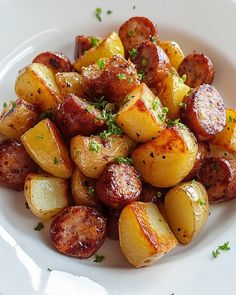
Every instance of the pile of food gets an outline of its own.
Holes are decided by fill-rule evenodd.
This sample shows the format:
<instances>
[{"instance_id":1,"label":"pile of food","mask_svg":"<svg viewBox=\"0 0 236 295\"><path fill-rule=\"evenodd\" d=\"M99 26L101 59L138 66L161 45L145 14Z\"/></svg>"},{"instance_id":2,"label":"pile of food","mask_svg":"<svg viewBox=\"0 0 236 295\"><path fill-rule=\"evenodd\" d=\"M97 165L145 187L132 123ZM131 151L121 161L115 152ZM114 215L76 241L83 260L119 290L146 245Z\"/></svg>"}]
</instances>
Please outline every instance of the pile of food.
<instances>
[{"instance_id":1,"label":"pile of food","mask_svg":"<svg viewBox=\"0 0 236 295\"><path fill-rule=\"evenodd\" d=\"M190 243L203 227L209 215L209 204L236 198L236 112L231 109L225 109L222 97L212 84L214 77L213 64L205 54L195 52L185 57L177 42L161 40L153 23L145 17L133 17L120 26L119 33L113 32L102 38L95 37L77 36L75 42L75 61L73 65L64 54L52 52L44 52L35 57L31 64L20 71L15 84L15 89L18 99L4 105L0 120L0 132L4 137L0 144L0 185L17 190L24 190L24 196L32 213L41 218L52 219L50 230L51 241L56 250L63 254L80 258L89 258L100 248L106 237L119 240L121 249L128 261L136 268L149 265L175 248L178 242L185 245Z\"/></svg>"}]
</instances>

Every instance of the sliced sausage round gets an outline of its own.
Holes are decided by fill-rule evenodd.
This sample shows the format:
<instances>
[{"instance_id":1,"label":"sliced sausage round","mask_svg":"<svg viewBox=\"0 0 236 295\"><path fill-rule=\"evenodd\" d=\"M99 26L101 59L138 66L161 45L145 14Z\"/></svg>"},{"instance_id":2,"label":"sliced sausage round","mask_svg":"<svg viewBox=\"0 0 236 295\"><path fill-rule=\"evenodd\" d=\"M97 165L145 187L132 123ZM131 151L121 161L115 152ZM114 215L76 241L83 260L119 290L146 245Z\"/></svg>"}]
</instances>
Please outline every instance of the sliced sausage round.
<instances>
[{"instance_id":1,"label":"sliced sausage round","mask_svg":"<svg viewBox=\"0 0 236 295\"><path fill-rule=\"evenodd\" d=\"M80 36L76 36L75 40L75 44L74 55L75 59L79 58L80 57L84 54L84 52L92 48L94 46L92 46L90 38L83 35L78 35Z\"/></svg>"},{"instance_id":2,"label":"sliced sausage round","mask_svg":"<svg viewBox=\"0 0 236 295\"><path fill-rule=\"evenodd\" d=\"M157 87L158 83L167 77L171 69L171 65L169 59L163 49L150 41L143 41L137 49L137 55L130 60L136 65L137 70L140 75L140 79L144 82L150 87Z\"/></svg>"},{"instance_id":3,"label":"sliced sausage round","mask_svg":"<svg viewBox=\"0 0 236 295\"><path fill-rule=\"evenodd\" d=\"M125 164L111 164L106 168L100 176L97 182L96 187L96 191L100 200L106 205L112 208L120 209L132 202L139 200L142 187L142 183L136 170L132 166Z\"/></svg>"},{"instance_id":4,"label":"sliced sausage round","mask_svg":"<svg viewBox=\"0 0 236 295\"><path fill-rule=\"evenodd\" d=\"M40 63L45 65L51 69L52 69L54 73L63 72L71 72L73 71L71 63L68 57L61 53L55 52L51 52L47 51L40 54L34 58L33 63Z\"/></svg>"},{"instance_id":5,"label":"sliced sausage round","mask_svg":"<svg viewBox=\"0 0 236 295\"><path fill-rule=\"evenodd\" d=\"M106 233L106 221L102 214L96 209L91 207L83 206L74 206L64 209L61 214L56 217L53 221L50 228L50 233L52 244L56 249L59 252L66 255L76 257L83 259L87 258L91 256L100 248L103 243L105 239Z\"/></svg>"},{"instance_id":6,"label":"sliced sausage round","mask_svg":"<svg viewBox=\"0 0 236 295\"><path fill-rule=\"evenodd\" d=\"M132 17L124 23L122 25L119 30L119 36L124 46L125 52L127 57L128 57L129 51L139 46L144 40L148 40L152 39L155 42L159 41L158 40L158 35L157 30L155 26L148 18L142 17Z\"/></svg>"},{"instance_id":7,"label":"sliced sausage round","mask_svg":"<svg viewBox=\"0 0 236 295\"><path fill-rule=\"evenodd\" d=\"M186 81L185 83L189 86L193 88L195 88L203 84L212 84L212 83L214 79L214 73L215 73L213 65L210 59L205 55L201 53L194 53L185 57L181 63L178 68L178 72L180 76L186 75Z\"/></svg>"},{"instance_id":8,"label":"sliced sausage round","mask_svg":"<svg viewBox=\"0 0 236 295\"><path fill-rule=\"evenodd\" d=\"M24 186L24 182L26 177L28 173L33 172L37 172L38 167L34 161L30 157L27 153L23 145L20 141L12 139L8 139L0 142L0 185L6 187L12 188L19 191L23 190Z\"/></svg>"},{"instance_id":9,"label":"sliced sausage round","mask_svg":"<svg viewBox=\"0 0 236 295\"><path fill-rule=\"evenodd\" d=\"M204 163L198 172L198 175L197 179L204 185L207 191L209 200L210 203L214 203L226 201L232 199L236 197L236 160L231 160L223 158L218 158L212 157L205 159Z\"/></svg>"},{"instance_id":10,"label":"sliced sausage round","mask_svg":"<svg viewBox=\"0 0 236 295\"><path fill-rule=\"evenodd\" d=\"M183 102L186 107L181 109L181 117L184 122L195 135L199 140L208 140L221 131L222 131L226 124L226 114L223 100L221 96L214 86L203 84L188 95L184 98Z\"/></svg>"},{"instance_id":11,"label":"sliced sausage round","mask_svg":"<svg viewBox=\"0 0 236 295\"><path fill-rule=\"evenodd\" d=\"M59 107L56 116L56 122L59 128L66 137L71 137L76 135L80 135L89 136L94 133L98 131L103 127L105 127L105 121L101 117L101 112L86 101L86 100L79 98L73 94L68 94L65 99L65 100Z\"/></svg>"}]
</instances>

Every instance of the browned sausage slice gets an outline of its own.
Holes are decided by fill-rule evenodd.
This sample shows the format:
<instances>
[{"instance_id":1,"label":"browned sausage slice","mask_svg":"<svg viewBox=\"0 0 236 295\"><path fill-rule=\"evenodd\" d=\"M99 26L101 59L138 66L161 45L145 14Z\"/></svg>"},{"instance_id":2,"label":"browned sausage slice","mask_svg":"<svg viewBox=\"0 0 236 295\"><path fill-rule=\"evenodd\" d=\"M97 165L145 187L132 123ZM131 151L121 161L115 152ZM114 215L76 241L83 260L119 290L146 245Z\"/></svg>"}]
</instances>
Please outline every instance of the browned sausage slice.
<instances>
[{"instance_id":1,"label":"browned sausage slice","mask_svg":"<svg viewBox=\"0 0 236 295\"><path fill-rule=\"evenodd\" d=\"M223 129L226 123L226 114L223 100L221 96L214 86L203 84L184 98L183 103L185 104L185 108L182 108L181 113L182 120L186 124L199 140L207 140L211 138L218 133Z\"/></svg>"},{"instance_id":2,"label":"browned sausage slice","mask_svg":"<svg viewBox=\"0 0 236 295\"><path fill-rule=\"evenodd\" d=\"M145 40L150 40L151 37L154 42L159 40L158 39L158 35L157 30L155 26L148 18L142 17L132 17L124 23L122 25L119 30L119 36L124 46L125 52L127 57L128 57L129 51L137 47Z\"/></svg>"},{"instance_id":3,"label":"browned sausage slice","mask_svg":"<svg viewBox=\"0 0 236 295\"><path fill-rule=\"evenodd\" d=\"M74 206L67 208L59 215L54 219L51 225L50 229L50 233L52 244L56 249L56 250L65 255L77 257L83 259L87 258L93 255L100 247L103 243L105 239L106 231L106 221L102 214L96 209L91 207L83 206Z\"/></svg>"},{"instance_id":4,"label":"browned sausage slice","mask_svg":"<svg viewBox=\"0 0 236 295\"><path fill-rule=\"evenodd\" d=\"M57 112L56 118L56 122L59 128L66 137L71 137L76 135L80 135L89 136L99 130L105 126L105 121L101 117L101 112L86 101L86 100L79 98L73 94L68 94L64 102L60 106Z\"/></svg>"},{"instance_id":5,"label":"browned sausage slice","mask_svg":"<svg viewBox=\"0 0 236 295\"><path fill-rule=\"evenodd\" d=\"M76 59L82 56L85 52L93 47L98 46L96 45L100 42L100 38L96 37L89 37L82 35L78 35L80 36L76 36L75 41L75 46L74 55L75 59Z\"/></svg>"},{"instance_id":6,"label":"browned sausage slice","mask_svg":"<svg viewBox=\"0 0 236 295\"><path fill-rule=\"evenodd\" d=\"M198 152L197 157L195 161L194 165L192 169L185 179L184 180L184 181L188 181L194 179L197 175L198 170L200 169L203 164L205 159L209 156L210 151L209 144L206 142L199 142L198 145Z\"/></svg>"},{"instance_id":7,"label":"browned sausage slice","mask_svg":"<svg viewBox=\"0 0 236 295\"><path fill-rule=\"evenodd\" d=\"M34 58L33 63L39 63L43 64L52 69L54 73L63 72L72 72L72 66L70 61L68 57L61 53L47 51L40 54Z\"/></svg>"},{"instance_id":8,"label":"browned sausage slice","mask_svg":"<svg viewBox=\"0 0 236 295\"><path fill-rule=\"evenodd\" d=\"M144 82L150 87L157 87L158 83L167 77L171 69L171 65L169 59L163 49L150 41L143 41L137 49L137 53L134 58L131 58L131 60L136 66L138 72L141 76L142 82Z\"/></svg>"},{"instance_id":9,"label":"browned sausage slice","mask_svg":"<svg viewBox=\"0 0 236 295\"><path fill-rule=\"evenodd\" d=\"M96 63L82 69L82 74L83 84L86 94L92 98L97 97L105 96L110 102L120 103L128 93L130 93L139 83L137 72L134 65L129 61L127 61L121 56L116 55L111 58L105 59L101 59Z\"/></svg>"},{"instance_id":10,"label":"browned sausage slice","mask_svg":"<svg viewBox=\"0 0 236 295\"><path fill-rule=\"evenodd\" d=\"M96 191L100 200L106 205L112 208L121 209L126 205L132 202L139 200L142 187L142 183L136 170L132 166L125 164L111 164L106 168L100 176L97 182L96 187Z\"/></svg>"},{"instance_id":11,"label":"browned sausage slice","mask_svg":"<svg viewBox=\"0 0 236 295\"><path fill-rule=\"evenodd\" d=\"M212 84L212 83L214 79L214 68L212 63L210 59L205 55L201 53L194 53L185 57L179 66L178 71L178 72L181 77L186 74L186 81L185 83L189 86L193 88L195 88L203 84Z\"/></svg>"},{"instance_id":12,"label":"browned sausage slice","mask_svg":"<svg viewBox=\"0 0 236 295\"><path fill-rule=\"evenodd\" d=\"M23 190L24 184L25 179L28 173L32 172L36 172L38 167L33 161L27 153L24 147L20 141L11 139L8 139L0 143L0 185L18 190Z\"/></svg>"},{"instance_id":13,"label":"browned sausage slice","mask_svg":"<svg viewBox=\"0 0 236 295\"><path fill-rule=\"evenodd\" d=\"M236 197L236 161L223 158L216 158L213 157L206 159L200 170L198 172L198 179L205 187L207 191L209 200L210 203L214 203L226 201L232 199Z\"/></svg>"}]
</instances>

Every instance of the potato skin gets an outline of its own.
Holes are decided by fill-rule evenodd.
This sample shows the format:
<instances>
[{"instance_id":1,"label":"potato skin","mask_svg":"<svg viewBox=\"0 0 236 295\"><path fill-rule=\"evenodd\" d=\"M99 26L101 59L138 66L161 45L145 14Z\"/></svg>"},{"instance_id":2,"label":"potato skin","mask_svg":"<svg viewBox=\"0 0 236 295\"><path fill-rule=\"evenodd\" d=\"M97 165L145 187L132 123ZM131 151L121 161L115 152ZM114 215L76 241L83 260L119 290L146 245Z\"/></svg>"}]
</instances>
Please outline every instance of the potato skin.
<instances>
[{"instance_id":1,"label":"potato skin","mask_svg":"<svg viewBox=\"0 0 236 295\"><path fill-rule=\"evenodd\" d=\"M179 45L179 44L174 41L170 41L168 40L164 41L162 39L159 43L160 47L164 50L168 57L172 66L177 70L180 64L183 60L184 59L184 55Z\"/></svg>"},{"instance_id":2,"label":"potato skin","mask_svg":"<svg viewBox=\"0 0 236 295\"><path fill-rule=\"evenodd\" d=\"M73 206L68 208L67 208L59 215L54 219L51 225L50 229L50 233L52 244L58 252L70 256L77 257L81 259L89 258L91 256L98 250L103 243L105 239L106 233L106 221L102 214L98 210L94 208L83 206Z\"/></svg>"},{"instance_id":3,"label":"potato skin","mask_svg":"<svg viewBox=\"0 0 236 295\"><path fill-rule=\"evenodd\" d=\"M226 124L226 114L223 100L219 93L214 86L203 84L188 95L184 98L183 102L186 107L181 109L181 117L183 121L189 128L199 140L207 140L211 138L222 130Z\"/></svg>"},{"instance_id":4,"label":"potato skin","mask_svg":"<svg viewBox=\"0 0 236 295\"><path fill-rule=\"evenodd\" d=\"M124 99L125 95L132 91L139 83L138 76L136 70L134 66L130 61L126 61L123 57L118 55L114 55L114 56L108 59L104 59L104 67L101 68L97 63L92 64L86 68L83 68L81 73L83 81L83 86L86 94L90 97L99 97L104 96L111 102L119 103Z\"/></svg>"},{"instance_id":5,"label":"potato skin","mask_svg":"<svg viewBox=\"0 0 236 295\"><path fill-rule=\"evenodd\" d=\"M230 200L236 198L236 160L233 159L219 158L212 157L205 160L201 168L198 172L197 178L205 187L207 191L210 203L216 203Z\"/></svg>"},{"instance_id":6,"label":"potato skin","mask_svg":"<svg viewBox=\"0 0 236 295\"><path fill-rule=\"evenodd\" d=\"M38 167L33 161L27 153L24 147L20 141L12 139L8 139L0 142L0 185L6 187L14 189L19 191L23 190L24 186L24 182L26 177L28 173L37 171Z\"/></svg>"},{"instance_id":7,"label":"potato skin","mask_svg":"<svg viewBox=\"0 0 236 295\"><path fill-rule=\"evenodd\" d=\"M126 57L130 56L129 55L129 51L133 49L134 48L136 48L143 42L141 41L150 40L151 35L157 42L158 40L158 34L157 29L153 23L147 18L143 17L132 17L124 23L121 26L119 30L119 36L124 46Z\"/></svg>"},{"instance_id":8,"label":"potato skin","mask_svg":"<svg viewBox=\"0 0 236 295\"><path fill-rule=\"evenodd\" d=\"M68 57L61 53L46 51L48 52L44 52L36 56L32 62L35 63L40 63L45 65L49 68L55 73L62 72L71 72L72 70L72 66L70 61Z\"/></svg>"},{"instance_id":9,"label":"potato skin","mask_svg":"<svg viewBox=\"0 0 236 295\"><path fill-rule=\"evenodd\" d=\"M72 137L76 135L81 135L88 136L102 129L105 125L105 121L101 117L101 111L97 109L90 105L87 101L75 96L74 94L68 94L64 102L58 107L56 118L56 122L59 128L66 137Z\"/></svg>"},{"instance_id":10,"label":"potato skin","mask_svg":"<svg viewBox=\"0 0 236 295\"><path fill-rule=\"evenodd\" d=\"M212 83L214 79L214 73L215 73L213 65L210 59L205 55L201 53L194 53L185 57L181 63L178 68L178 72L180 76L186 75L186 84L191 87L194 88L198 87L203 84L212 84Z\"/></svg>"},{"instance_id":11,"label":"potato skin","mask_svg":"<svg viewBox=\"0 0 236 295\"><path fill-rule=\"evenodd\" d=\"M10 138L20 139L21 135L36 124L38 122L39 114L39 109L33 105L25 101L18 99L16 102L16 106L14 107L12 106L9 111L5 112L5 110L3 110L3 111L0 118L0 132L7 137Z\"/></svg>"},{"instance_id":12,"label":"potato skin","mask_svg":"<svg viewBox=\"0 0 236 295\"><path fill-rule=\"evenodd\" d=\"M128 204L139 200L140 192L141 194L142 184L137 172L131 165L123 164L112 164L107 166L98 179L96 186L96 191L99 198L104 204L112 208L118 209L122 208Z\"/></svg>"}]
</instances>

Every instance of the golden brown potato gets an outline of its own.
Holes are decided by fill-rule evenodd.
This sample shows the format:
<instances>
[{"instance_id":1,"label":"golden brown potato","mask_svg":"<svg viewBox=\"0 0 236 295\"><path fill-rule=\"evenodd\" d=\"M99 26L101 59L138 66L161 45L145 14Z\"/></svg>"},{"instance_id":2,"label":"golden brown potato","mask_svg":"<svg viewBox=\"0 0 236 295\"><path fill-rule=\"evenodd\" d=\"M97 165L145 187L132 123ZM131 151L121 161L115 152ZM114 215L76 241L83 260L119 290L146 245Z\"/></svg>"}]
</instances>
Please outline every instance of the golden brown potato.
<instances>
[{"instance_id":1,"label":"golden brown potato","mask_svg":"<svg viewBox=\"0 0 236 295\"><path fill-rule=\"evenodd\" d=\"M55 80L55 76L52 70L46 66L42 64L36 63L32 63L20 71L15 84L15 91L18 97L30 103L39 107L43 111L48 110L46 109L56 108L62 100L58 87Z\"/></svg>"},{"instance_id":2,"label":"golden brown potato","mask_svg":"<svg viewBox=\"0 0 236 295\"><path fill-rule=\"evenodd\" d=\"M55 177L48 175L42 175L31 173L26 176L24 188L24 194L27 202L32 213L36 216L43 218L50 218L54 216L69 205L68 181L64 179Z\"/></svg>"},{"instance_id":3,"label":"golden brown potato","mask_svg":"<svg viewBox=\"0 0 236 295\"><path fill-rule=\"evenodd\" d=\"M161 104L159 98L154 95L144 83L140 85L126 97L128 101L122 106L117 114L116 118L116 122L123 131L131 138L135 141L140 142L145 142L154 138L157 137L160 132L166 128L165 119L165 109L163 109Z\"/></svg>"},{"instance_id":4,"label":"golden brown potato","mask_svg":"<svg viewBox=\"0 0 236 295\"><path fill-rule=\"evenodd\" d=\"M166 194L165 199L165 211L167 218L168 223L171 229L179 242L185 245L191 243L192 239L196 236L203 227L208 217L209 211L208 197L205 189L201 183L196 181L191 181L180 184L173 188Z\"/></svg>"},{"instance_id":5,"label":"golden brown potato","mask_svg":"<svg viewBox=\"0 0 236 295\"><path fill-rule=\"evenodd\" d=\"M119 221L119 237L121 249L128 261L137 268L150 265L175 248L177 241L166 222L160 213L156 205L152 203L135 202L123 208Z\"/></svg>"},{"instance_id":6,"label":"golden brown potato","mask_svg":"<svg viewBox=\"0 0 236 295\"><path fill-rule=\"evenodd\" d=\"M82 173L88 177L93 178L98 178L105 168L107 164L113 161L119 157L127 157L129 154L131 149L134 145L133 141L129 139L126 135L116 135L110 136L111 140L102 141L99 136L95 136L87 137L78 135L71 139L71 144L70 149L72 161L76 164Z\"/></svg>"},{"instance_id":7,"label":"golden brown potato","mask_svg":"<svg viewBox=\"0 0 236 295\"><path fill-rule=\"evenodd\" d=\"M180 64L183 60L184 59L184 55L179 45L179 44L174 41L160 41L159 44L160 47L164 50L168 57L172 66L177 70Z\"/></svg>"},{"instance_id":8,"label":"golden brown potato","mask_svg":"<svg viewBox=\"0 0 236 295\"><path fill-rule=\"evenodd\" d=\"M39 110L33 105L25 101L18 99L15 103L13 107L11 102L10 104L11 106L9 111L5 113L5 107L1 115L0 120L0 132L8 138L11 138L20 139L21 135L36 124L38 120L39 114Z\"/></svg>"},{"instance_id":9,"label":"golden brown potato","mask_svg":"<svg viewBox=\"0 0 236 295\"><path fill-rule=\"evenodd\" d=\"M175 185L185 178L191 170L197 157L198 147L195 137L193 135L183 124L179 123L172 127L163 131L157 138L137 147L132 154L132 157L134 161L134 165L141 174L144 180L154 186L161 187L169 187Z\"/></svg>"},{"instance_id":10,"label":"golden brown potato","mask_svg":"<svg viewBox=\"0 0 236 295\"><path fill-rule=\"evenodd\" d=\"M73 65L76 71L80 72L82 68L82 67L86 67L97 61L102 58L109 58L113 56L118 54L124 56L124 48L122 43L119 37L116 32L112 32L114 33L111 33L102 40L97 47L94 47L84 53L84 55L78 58Z\"/></svg>"},{"instance_id":11,"label":"golden brown potato","mask_svg":"<svg viewBox=\"0 0 236 295\"><path fill-rule=\"evenodd\" d=\"M210 144L209 147L209 157L214 157L230 159L235 159L236 161L236 151L229 151L217 145Z\"/></svg>"},{"instance_id":12,"label":"golden brown potato","mask_svg":"<svg viewBox=\"0 0 236 295\"><path fill-rule=\"evenodd\" d=\"M47 172L57 177L65 178L69 178L72 173L72 164L68 154L67 149L55 125L48 119L44 119L32 128L22 135L21 139L26 149L29 154L40 167Z\"/></svg>"},{"instance_id":13,"label":"golden brown potato","mask_svg":"<svg viewBox=\"0 0 236 295\"><path fill-rule=\"evenodd\" d=\"M93 179L89 178L82 173L78 168L74 168L74 169L71 180L71 186L72 194L74 201L76 205L97 206L98 206L98 201L96 197L95 190L95 182Z\"/></svg>"}]
</instances>

